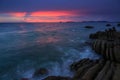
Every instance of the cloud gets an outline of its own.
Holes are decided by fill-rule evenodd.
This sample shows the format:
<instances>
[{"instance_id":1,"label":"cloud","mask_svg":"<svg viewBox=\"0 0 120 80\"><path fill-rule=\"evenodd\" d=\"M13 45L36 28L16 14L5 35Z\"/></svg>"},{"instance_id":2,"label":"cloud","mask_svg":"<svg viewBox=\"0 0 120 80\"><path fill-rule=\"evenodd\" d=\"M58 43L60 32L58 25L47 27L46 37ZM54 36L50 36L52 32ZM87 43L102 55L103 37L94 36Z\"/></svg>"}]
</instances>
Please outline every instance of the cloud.
<instances>
[{"instance_id":1,"label":"cloud","mask_svg":"<svg viewBox=\"0 0 120 80\"><path fill-rule=\"evenodd\" d=\"M12 12L7 14L9 14L9 15L17 17L24 17L26 14L26 12Z\"/></svg>"}]
</instances>

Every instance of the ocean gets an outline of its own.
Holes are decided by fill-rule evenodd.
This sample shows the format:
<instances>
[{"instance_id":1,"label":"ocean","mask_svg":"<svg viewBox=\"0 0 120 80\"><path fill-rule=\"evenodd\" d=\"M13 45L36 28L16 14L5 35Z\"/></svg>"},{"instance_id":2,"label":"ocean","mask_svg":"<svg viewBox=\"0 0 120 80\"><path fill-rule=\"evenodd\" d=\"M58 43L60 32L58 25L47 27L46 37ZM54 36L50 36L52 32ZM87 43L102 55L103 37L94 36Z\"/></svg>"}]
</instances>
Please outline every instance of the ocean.
<instances>
[{"instance_id":1,"label":"ocean","mask_svg":"<svg viewBox=\"0 0 120 80\"><path fill-rule=\"evenodd\" d=\"M30 80L40 80L47 76L72 76L73 73L70 71L69 67L73 62L86 58L95 59L99 59L101 56L97 54L92 50L90 46L86 44L86 41L90 41L89 36L90 33L93 33L97 31L105 29L109 27L106 27L107 22L79 22L74 23L70 22L72 23L0 23L0 80L19 80L22 78L30 78ZM47 75L35 77L32 77L35 71L36 70L40 68L44 68L48 69L49 73ZM84 28L84 27L89 25L95 27L91 29ZM109 23L113 25L111 27L115 26L115 27L119 29L119 27L116 27L117 23Z\"/></svg>"}]
</instances>

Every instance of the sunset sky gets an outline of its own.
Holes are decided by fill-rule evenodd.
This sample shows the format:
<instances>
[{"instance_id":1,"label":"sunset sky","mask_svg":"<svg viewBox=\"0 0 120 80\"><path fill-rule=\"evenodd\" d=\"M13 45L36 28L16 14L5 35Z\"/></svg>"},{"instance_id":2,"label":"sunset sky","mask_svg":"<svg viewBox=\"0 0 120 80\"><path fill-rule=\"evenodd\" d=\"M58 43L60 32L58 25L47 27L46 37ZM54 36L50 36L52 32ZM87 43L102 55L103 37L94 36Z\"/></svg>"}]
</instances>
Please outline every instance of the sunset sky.
<instances>
[{"instance_id":1,"label":"sunset sky","mask_svg":"<svg viewBox=\"0 0 120 80\"><path fill-rule=\"evenodd\" d=\"M77 22L82 21L120 21L120 0L0 0L0 22L58 22L63 21L61 22L73 21Z\"/></svg>"}]
</instances>

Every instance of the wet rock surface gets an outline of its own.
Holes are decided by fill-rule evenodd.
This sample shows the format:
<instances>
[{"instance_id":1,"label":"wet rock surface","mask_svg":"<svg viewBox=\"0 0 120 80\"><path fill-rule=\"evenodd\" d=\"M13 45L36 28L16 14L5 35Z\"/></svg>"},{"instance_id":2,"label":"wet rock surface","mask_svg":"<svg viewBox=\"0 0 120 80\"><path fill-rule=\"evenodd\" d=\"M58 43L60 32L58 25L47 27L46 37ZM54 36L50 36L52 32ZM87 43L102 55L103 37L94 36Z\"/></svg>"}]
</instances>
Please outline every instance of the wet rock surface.
<instances>
[{"instance_id":1,"label":"wet rock surface","mask_svg":"<svg viewBox=\"0 0 120 80\"><path fill-rule=\"evenodd\" d=\"M118 23L117 26L120 27L120 23Z\"/></svg>"},{"instance_id":2,"label":"wet rock surface","mask_svg":"<svg viewBox=\"0 0 120 80\"><path fill-rule=\"evenodd\" d=\"M85 28L90 29L94 28L94 26L85 26Z\"/></svg>"},{"instance_id":3,"label":"wet rock surface","mask_svg":"<svg viewBox=\"0 0 120 80\"><path fill-rule=\"evenodd\" d=\"M106 24L107 27L111 26L111 24Z\"/></svg>"},{"instance_id":4,"label":"wet rock surface","mask_svg":"<svg viewBox=\"0 0 120 80\"><path fill-rule=\"evenodd\" d=\"M56 76L49 76L46 78L42 80L73 80L69 77L66 77Z\"/></svg>"},{"instance_id":5,"label":"wet rock surface","mask_svg":"<svg viewBox=\"0 0 120 80\"><path fill-rule=\"evenodd\" d=\"M30 80L27 78L21 78L21 80Z\"/></svg>"},{"instance_id":6,"label":"wet rock surface","mask_svg":"<svg viewBox=\"0 0 120 80\"><path fill-rule=\"evenodd\" d=\"M39 68L41 69L37 69L34 73L33 76L45 75L48 74L48 70L45 68Z\"/></svg>"},{"instance_id":7,"label":"wet rock surface","mask_svg":"<svg viewBox=\"0 0 120 80\"><path fill-rule=\"evenodd\" d=\"M113 28L106 30L102 32L98 32L94 34L91 34L90 37L91 39L95 39L93 41L92 47L95 52L103 55L104 58L111 61L120 62L120 50L119 52L120 48L120 33L118 30L117 32L114 26Z\"/></svg>"}]
</instances>

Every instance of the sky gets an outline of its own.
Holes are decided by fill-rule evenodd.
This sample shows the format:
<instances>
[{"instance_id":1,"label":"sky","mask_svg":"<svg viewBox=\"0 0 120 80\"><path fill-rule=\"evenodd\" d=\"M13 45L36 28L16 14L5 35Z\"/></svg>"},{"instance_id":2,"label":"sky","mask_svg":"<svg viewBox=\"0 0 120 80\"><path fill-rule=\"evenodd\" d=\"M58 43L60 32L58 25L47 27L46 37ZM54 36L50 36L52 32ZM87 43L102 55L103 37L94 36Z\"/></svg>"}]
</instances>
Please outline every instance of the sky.
<instances>
[{"instance_id":1,"label":"sky","mask_svg":"<svg viewBox=\"0 0 120 80\"><path fill-rule=\"evenodd\" d=\"M64 22L73 21L77 22L84 21L120 21L120 0L0 0L0 22Z\"/></svg>"}]
</instances>

